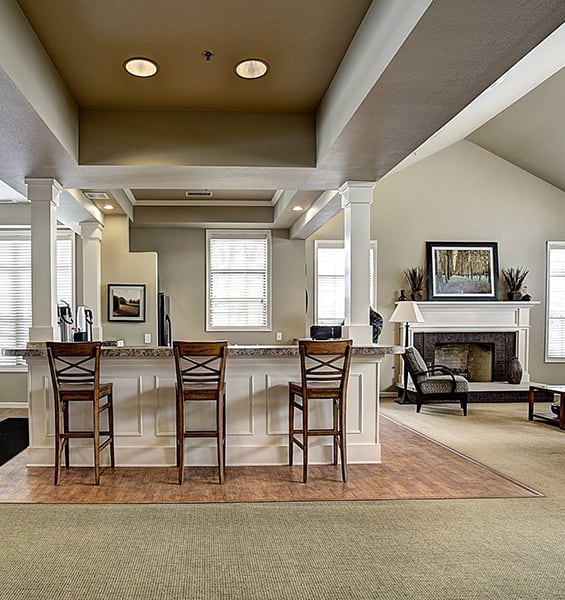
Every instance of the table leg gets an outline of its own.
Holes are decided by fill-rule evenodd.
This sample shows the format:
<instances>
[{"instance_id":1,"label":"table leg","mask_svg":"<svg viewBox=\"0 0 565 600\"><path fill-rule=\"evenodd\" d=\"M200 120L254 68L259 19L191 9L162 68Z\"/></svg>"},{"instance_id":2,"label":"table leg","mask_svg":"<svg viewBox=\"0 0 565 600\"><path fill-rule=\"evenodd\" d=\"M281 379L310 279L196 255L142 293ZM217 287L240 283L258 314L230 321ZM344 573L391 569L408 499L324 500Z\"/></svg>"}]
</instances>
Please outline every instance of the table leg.
<instances>
[{"instance_id":1,"label":"table leg","mask_svg":"<svg viewBox=\"0 0 565 600\"><path fill-rule=\"evenodd\" d=\"M529 393L528 399L529 403L528 414L528 420L533 420L534 406L534 390L530 388Z\"/></svg>"}]
</instances>

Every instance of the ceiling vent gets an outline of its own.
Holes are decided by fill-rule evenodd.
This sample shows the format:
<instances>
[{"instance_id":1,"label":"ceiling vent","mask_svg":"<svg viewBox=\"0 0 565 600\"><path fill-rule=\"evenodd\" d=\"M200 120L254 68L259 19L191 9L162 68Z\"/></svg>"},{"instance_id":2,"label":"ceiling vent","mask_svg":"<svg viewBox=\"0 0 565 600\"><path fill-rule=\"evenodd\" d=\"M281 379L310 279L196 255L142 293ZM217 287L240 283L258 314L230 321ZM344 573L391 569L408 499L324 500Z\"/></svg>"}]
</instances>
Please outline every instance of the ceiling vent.
<instances>
[{"instance_id":1,"label":"ceiling vent","mask_svg":"<svg viewBox=\"0 0 565 600\"><path fill-rule=\"evenodd\" d=\"M213 192L208 190L195 190L193 191L187 191L185 192L185 196L189 198L209 198L213 196Z\"/></svg>"},{"instance_id":2,"label":"ceiling vent","mask_svg":"<svg viewBox=\"0 0 565 600\"><path fill-rule=\"evenodd\" d=\"M84 192L84 195L89 199L93 201L104 200L108 200L110 199L109 195L105 192Z\"/></svg>"}]
</instances>

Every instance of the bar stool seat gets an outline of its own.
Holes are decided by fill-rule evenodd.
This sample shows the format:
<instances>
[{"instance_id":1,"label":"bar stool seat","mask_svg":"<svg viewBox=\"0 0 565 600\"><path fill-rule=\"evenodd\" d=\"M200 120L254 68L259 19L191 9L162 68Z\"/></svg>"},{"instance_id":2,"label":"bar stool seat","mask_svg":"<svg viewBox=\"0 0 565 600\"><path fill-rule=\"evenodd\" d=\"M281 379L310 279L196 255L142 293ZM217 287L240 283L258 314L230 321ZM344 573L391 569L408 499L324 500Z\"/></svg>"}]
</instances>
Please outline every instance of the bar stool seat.
<instances>
[{"instance_id":1,"label":"bar stool seat","mask_svg":"<svg viewBox=\"0 0 565 600\"><path fill-rule=\"evenodd\" d=\"M193 342L173 341L176 375L176 387L177 455L178 483L183 484L184 470L185 438L216 438L219 482L223 484L225 477L225 371L227 352L227 341L201 342ZM185 403L193 401L213 401L215 405L215 424L213 428L205 429L186 429L185 408Z\"/></svg>"},{"instance_id":2,"label":"bar stool seat","mask_svg":"<svg viewBox=\"0 0 565 600\"><path fill-rule=\"evenodd\" d=\"M342 481L347 482L346 421L346 399L352 347L352 340L326 341L299 340L299 348L301 375L301 381L289 381L289 464L293 466L293 449L295 444L303 451L303 482L307 483L308 451L308 440L310 436L331 436L333 440L333 464L338 465L338 449L341 463ZM310 403L312 399L328 400L332 401L332 426L328 428L310 428L309 423L309 415ZM302 412L302 424L299 428L295 424L295 410Z\"/></svg>"},{"instance_id":3,"label":"bar stool seat","mask_svg":"<svg viewBox=\"0 0 565 600\"><path fill-rule=\"evenodd\" d=\"M55 462L54 485L59 483L63 450L65 455L65 465L70 468L70 454L69 443L71 439L87 438L93 440L95 481L96 485L100 485L100 453L109 446L111 467L115 467L113 416L113 383L100 384L100 356L101 342L72 343L56 342L46 342L47 352L54 394L55 418ZM92 430L70 430L70 406L72 402L92 403ZM100 427L100 414L107 412L108 428L103 430ZM106 437L104 441L100 441L101 436Z\"/></svg>"}]
</instances>

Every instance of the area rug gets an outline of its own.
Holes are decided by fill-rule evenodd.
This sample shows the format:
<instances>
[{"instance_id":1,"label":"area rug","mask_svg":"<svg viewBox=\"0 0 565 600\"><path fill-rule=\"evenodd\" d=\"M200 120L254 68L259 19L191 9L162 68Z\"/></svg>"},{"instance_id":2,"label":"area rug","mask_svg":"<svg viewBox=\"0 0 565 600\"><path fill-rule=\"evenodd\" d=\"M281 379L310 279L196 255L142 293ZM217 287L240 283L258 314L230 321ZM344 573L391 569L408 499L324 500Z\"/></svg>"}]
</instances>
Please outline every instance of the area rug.
<instances>
[{"instance_id":1,"label":"area rug","mask_svg":"<svg viewBox=\"0 0 565 600\"><path fill-rule=\"evenodd\" d=\"M186 467L184 485L178 486L176 468L143 468L123 467L102 469L100 486L94 485L93 468L63 469L60 486L53 486L53 469L46 467L26 467L26 452L0 467L0 502L65 503L196 503L355 500L536 497L539 493L488 468L386 417L380 417L382 464L350 464L347 484L341 481L340 469L332 465L312 465L309 469L308 484L301 483L301 467L275 466L247 467L227 466L225 484L219 486L215 467Z\"/></svg>"},{"instance_id":2,"label":"area rug","mask_svg":"<svg viewBox=\"0 0 565 600\"><path fill-rule=\"evenodd\" d=\"M23 450L29 445L28 422L28 418L8 418L0 421L0 465L4 464Z\"/></svg>"}]
</instances>

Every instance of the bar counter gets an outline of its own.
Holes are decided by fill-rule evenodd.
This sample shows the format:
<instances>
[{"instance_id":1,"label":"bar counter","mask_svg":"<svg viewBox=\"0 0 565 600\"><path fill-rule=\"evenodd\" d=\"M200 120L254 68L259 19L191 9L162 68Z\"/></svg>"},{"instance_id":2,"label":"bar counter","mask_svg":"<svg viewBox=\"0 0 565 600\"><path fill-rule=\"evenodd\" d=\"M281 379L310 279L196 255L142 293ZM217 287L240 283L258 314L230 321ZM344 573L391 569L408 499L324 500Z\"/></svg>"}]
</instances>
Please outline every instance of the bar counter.
<instances>
[{"instance_id":1,"label":"bar counter","mask_svg":"<svg viewBox=\"0 0 565 600\"><path fill-rule=\"evenodd\" d=\"M233 345L228 348L226 371L227 438L226 466L288 464L288 381L300 379L298 345ZM175 466L175 374L172 347L132 347L102 346L101 381L113 383L116 457L117 466ZM347 422L348 462L353 463L378 463L381 459L378 424L380 362L385 355L403 353L402 346L369 345L353 347L348 393ZM28 390L30 433L30 446L28 450L28 466L52 466L54 461L54 413L51 383L44 344L31 344L27 349L3 349L4 356L20 356L28 363ZM215 440L188 440L186 464L216 465ZM196 429L213 422L213 411L206 401L194 408L193 403L187 409L187 419ZM76 440L71 445L71 465L93 465L92 444L85 440ZM330 461L331 443L330 438L313 438L309 457L312 463ZM77 429L90 427L91 417L89 411L79 412L83 407L72 405L71 424ZM329 415L320 407L313 406L314 418L321 428L329 424Z\"/></svg>"}]
</instances>

